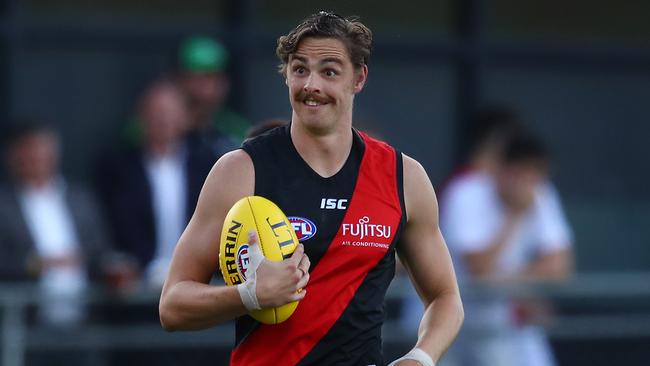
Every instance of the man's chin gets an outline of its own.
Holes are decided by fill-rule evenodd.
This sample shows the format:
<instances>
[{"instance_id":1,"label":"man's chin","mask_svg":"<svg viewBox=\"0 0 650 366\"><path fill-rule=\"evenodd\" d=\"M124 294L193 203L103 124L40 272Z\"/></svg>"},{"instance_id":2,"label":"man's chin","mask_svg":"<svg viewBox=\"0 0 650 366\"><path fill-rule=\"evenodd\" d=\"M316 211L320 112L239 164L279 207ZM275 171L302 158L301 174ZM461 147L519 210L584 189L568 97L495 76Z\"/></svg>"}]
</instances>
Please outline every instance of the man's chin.
<instances>
[{"instance_id":1,"label":"man's chin","mask_svg":"<svg viewBox=\"0 0 650 366\"><path fill-rule=\"evenodd\" d=\"M304 116L300 119L299 123L306 129L313 133L318 134L322 134L330 130L331 125L332 124L322 118L318 118L315 116Z\"/></svg>"}]
</instances>

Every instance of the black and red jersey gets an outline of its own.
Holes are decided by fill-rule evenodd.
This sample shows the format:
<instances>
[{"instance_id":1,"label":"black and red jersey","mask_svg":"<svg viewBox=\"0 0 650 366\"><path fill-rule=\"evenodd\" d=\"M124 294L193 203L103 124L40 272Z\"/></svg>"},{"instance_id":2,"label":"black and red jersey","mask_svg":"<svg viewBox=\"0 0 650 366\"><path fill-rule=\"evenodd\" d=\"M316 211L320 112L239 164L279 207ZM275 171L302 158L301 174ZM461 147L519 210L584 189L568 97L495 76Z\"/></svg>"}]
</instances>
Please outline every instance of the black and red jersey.
<instances>
[{"instance_id":1,"label":"black and red jersey","mask_svg":"<svg viewBox=\"0 0 650 366\"><path fill-rule=\"evenodd\" d=\"M311 261L310 281L306 288L307 294L288 321L275 325L260 324L247 315L236 320L236 346L231 355L231 366L279 365L383 365L381 329L385 317L384 297L395 271L395 247L405 223L402 158L400 153L388 145L355 130L351 153L341 170L331 177L323 178L310 168L297 152L290 138L290 126L284 126L244 143L243 148L251 157L255 168L255 194L269 199L277 204L289 218Z\"/></svg>"}]
</instances>

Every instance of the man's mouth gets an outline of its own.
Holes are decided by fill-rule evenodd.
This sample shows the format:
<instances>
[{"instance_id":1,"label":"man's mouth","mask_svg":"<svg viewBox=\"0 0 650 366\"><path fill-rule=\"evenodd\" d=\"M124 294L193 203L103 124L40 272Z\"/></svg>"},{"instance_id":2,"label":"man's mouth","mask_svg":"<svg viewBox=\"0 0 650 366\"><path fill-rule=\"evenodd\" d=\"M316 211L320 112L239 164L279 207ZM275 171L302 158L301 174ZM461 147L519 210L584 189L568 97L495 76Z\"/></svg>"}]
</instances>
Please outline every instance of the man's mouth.
<instances>
[{"instance_id":1,"label":"man's mouth","mask_svg":"<svg viewBox=\"0 0 650 366\"><path fill-rule=\"evenodd\" d=\"M327 104L326 102L322 101L312 98L308 97L303 100L303 104L304 104L311 107L315 107Z\"/></svg>"}]
</instances>

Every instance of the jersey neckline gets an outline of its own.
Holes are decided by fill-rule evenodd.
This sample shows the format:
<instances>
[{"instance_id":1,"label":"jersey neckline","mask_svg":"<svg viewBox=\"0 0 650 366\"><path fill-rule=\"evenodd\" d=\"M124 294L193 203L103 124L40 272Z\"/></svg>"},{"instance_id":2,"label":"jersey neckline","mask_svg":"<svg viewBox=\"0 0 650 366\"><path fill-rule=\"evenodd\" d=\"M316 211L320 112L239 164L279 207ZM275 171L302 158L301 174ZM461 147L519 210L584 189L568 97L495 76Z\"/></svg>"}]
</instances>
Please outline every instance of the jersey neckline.
<instances>
[{"instance_id":1,"label":"jersey neckline","mask_svg":"<svg viewBox=\"0 0 650 366\"><path fill-rule=\"evenodd\" d=\"M353 141L349 152L345 162L337 172L331 176L325 177L316 172L304 159L297 150L293 142L290 131L291 126L291 122L284 126L284 130L286 137L289 141L290 149L292 154L299 163L309 174L318 179L329 182L334 181L350 168L350 164L354 164L354 160L358 157L359 162L361 160L365 146L364 142L356 129L352 127L353 137ZM358 154L354 153L358 151Z\"/></svg>"}]
</instances>

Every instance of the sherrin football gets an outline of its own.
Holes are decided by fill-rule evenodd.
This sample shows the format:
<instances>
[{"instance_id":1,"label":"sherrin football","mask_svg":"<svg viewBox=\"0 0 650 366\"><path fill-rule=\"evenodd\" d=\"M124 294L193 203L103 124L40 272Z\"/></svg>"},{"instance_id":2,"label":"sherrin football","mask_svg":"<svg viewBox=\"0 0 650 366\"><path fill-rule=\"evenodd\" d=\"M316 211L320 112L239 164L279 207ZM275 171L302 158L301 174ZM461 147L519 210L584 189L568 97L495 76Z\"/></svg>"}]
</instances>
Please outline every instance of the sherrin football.
<instances>
[{"instance_id":1,"label":"sherrin football","mask_svg":"<svg viewBox=\"0 0 650 366\"><path fill-rule=\"evenodd\" d=\"M233 286L245 282L249 262L248 239L248 234L250 230L256 231L261 251L267 260L274 261L281 261L290 257L296 248L299 242L291 224L280 208L268 199L258 196L249 196L243 198L234 204L225 218L221 236L219 259L220 270L227 285ZM278 307L251 311L250 315L261 323L270 324L275 324L283 322L291 316L298 305L297 301Z\"/></svg>"}]
</instances>

